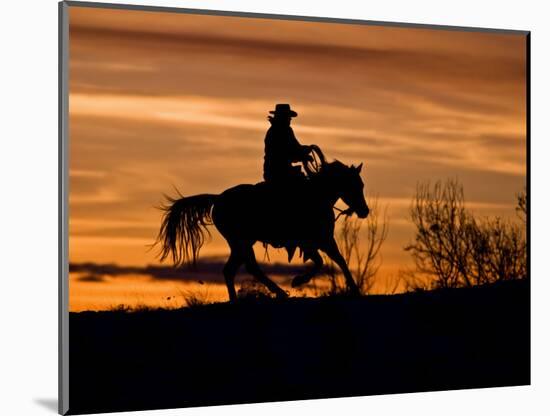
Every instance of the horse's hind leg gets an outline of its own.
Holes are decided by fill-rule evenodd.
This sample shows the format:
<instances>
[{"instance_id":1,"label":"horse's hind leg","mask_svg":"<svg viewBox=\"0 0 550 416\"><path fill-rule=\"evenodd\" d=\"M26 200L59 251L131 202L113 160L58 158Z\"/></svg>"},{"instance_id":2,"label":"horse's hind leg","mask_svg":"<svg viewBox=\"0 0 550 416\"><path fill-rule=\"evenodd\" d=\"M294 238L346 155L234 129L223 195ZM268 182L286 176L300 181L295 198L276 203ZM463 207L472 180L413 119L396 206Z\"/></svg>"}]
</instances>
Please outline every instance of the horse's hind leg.
<instances>
[{"instance_id":1,"label":"horse's hind leg","mask_svg":"<svg viewBox=\"0 0 550 416\"><path fill-rule=\"evenodd\" d=\"M271 292L276 294L276 296L281 298L288 297L288 294L267 276L266 276L257 263L252 247L246 250L244 259L246 270L252 275L259 281L265 285Z\"/></svg>"},{"instance_id":2,"label":"horse's hind leg","mask_svg":"<svg viewBox=\"0 0 550 416\"><path fill-rule=\"evenodd\" d=\"M243 262L241 257L232 250L229 258L223 269L223 272L229 295L230 302L235 302L237 299L234 283L234 279L237 272L239 268Z\"/></svg>"},{"instance_id":3,"label":"horse's hind leg","mask_svg":"<svg viewBox=\"0 0 550 416\"><path fill-rule=\"evenodd\" d=\"M310 270L303 274L294 277L291 284L293 288L298 287L309 282L315 275L319 272L323 265L323 261L320 255L317 250L316 250L309 253L309 258L313 261L314 265Z\"/></svg>"}]
</instances>

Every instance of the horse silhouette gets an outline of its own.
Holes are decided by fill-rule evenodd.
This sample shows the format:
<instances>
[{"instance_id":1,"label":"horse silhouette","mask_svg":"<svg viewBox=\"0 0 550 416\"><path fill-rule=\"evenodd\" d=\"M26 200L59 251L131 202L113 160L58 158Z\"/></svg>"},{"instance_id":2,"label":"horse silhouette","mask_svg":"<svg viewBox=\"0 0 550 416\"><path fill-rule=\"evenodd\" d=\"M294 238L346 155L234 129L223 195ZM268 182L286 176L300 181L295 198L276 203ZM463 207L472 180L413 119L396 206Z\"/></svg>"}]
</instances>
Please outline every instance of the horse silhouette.
<instances>
[{"instance_id":1,"label":"horse silhouette","mask_svg":"<svg viewBox=\"0 0 550 416\"><path fill-rule=\"evenodd\" d=\"M333 207L339 198L349 207L345 214L355 213L359 218L366 218L369 211L363 192L364 185L360 176L361 166L347 166L339 161L327 162L319 148L314 145L321 162L316 172L306 166L309 178L289 183L274 184L262 182L257 184L243 184L230 188L219 194L201 194L188 197L168 198L169 204L163 207L164 213L157 241L161 248L160 256L161 262L170 256L176 266L185 263L195 264L209 231L206 226L213 224L225 239L230 247L230 255L223 269L223 273L231 302L237 299L233 278L243 263L247 271L278 297L288 297L287 292L266 276L257 263L253 249L256 242L287 248L290 260L296 248L301 250L305 260L313 260L313 268L292 280L293 288L306 283L319 272L323 264L319 251L323 252L341 268L349 293L358 294L359 290L341 253L334 238L335 218Z\"/></svg>"}]
</instances>

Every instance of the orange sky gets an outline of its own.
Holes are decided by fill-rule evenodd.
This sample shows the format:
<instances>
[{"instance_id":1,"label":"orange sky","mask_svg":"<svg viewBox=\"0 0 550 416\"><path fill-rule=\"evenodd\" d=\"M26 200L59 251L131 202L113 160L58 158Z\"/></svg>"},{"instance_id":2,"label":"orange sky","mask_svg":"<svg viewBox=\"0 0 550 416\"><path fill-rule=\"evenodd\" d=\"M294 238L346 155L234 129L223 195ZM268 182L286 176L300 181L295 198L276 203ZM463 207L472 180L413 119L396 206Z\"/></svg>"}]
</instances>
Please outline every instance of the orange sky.
<instances>
[{"instance_id":1,"label":"orange sky","mask_svg":"<svg viewBox=\"0 0 550 416\"><path fill-rule=\"evenodd\" d=\"M135 265L159 263L146 246L155 240L161 214L153 208L161 203L163 193L173 194L174 185L185 195L220 192L238 183L253 183L261 180L266 116L276 102L289 102L300 115L292 122L297 138L304 144L317 143L329 158L337 158L346 163L366 163L363 173L367 194L379 194L380 204L389 206L390 233L382 252L384 262L379 278L390 275L411 261L402 248L414 236L406 211L418 181L457 178L464 184L467 201L481 215L514 216L515 194L523 189L526 179L525 36L497 34L261 19L70 7L70 261ZM79 298L78 308L96 307L90 292L110 293L124 287L134 295L150 296L151 291L129 279L100 282L83 281L71 277L71 308ZM213 241L203 248L204 257L228 253L224 242L215 231Z\"/></svg>"}]
</instances>

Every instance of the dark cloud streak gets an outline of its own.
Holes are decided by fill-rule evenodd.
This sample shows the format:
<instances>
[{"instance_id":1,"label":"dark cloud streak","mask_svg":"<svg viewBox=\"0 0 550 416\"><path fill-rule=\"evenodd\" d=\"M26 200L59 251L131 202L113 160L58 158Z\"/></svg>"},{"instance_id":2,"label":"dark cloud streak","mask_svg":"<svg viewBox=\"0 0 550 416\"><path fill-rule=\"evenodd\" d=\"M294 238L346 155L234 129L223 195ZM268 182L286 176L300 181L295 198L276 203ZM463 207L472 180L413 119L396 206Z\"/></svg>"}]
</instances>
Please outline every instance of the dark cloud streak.
<instances>
[{"instance_id":1,"label":"dark cloud streak","mask_svg":"<svg viewBox=\"0 0 550 416\"><path fill-rule=\"evenodd\" d=\"M171 266L148 265L144 267L136 266L123 266L115 264L73 263L69 264L69 273L85 273L85 275L78 280L84 281L103 282L106 275L112 277L134 275L145 275L157 280L188 281L222 283L223 279L222 269L225 263L224 259L212 258L205 258L198 262L196 268L184 267L175 268ZM298 274L303 273L304 269L308 265L300 265L276 263L259 263L262 270L268 274L281 276L288 280ZM241 267L240 273L244 274L244 269Z\"/></svg>"}]
</instances>

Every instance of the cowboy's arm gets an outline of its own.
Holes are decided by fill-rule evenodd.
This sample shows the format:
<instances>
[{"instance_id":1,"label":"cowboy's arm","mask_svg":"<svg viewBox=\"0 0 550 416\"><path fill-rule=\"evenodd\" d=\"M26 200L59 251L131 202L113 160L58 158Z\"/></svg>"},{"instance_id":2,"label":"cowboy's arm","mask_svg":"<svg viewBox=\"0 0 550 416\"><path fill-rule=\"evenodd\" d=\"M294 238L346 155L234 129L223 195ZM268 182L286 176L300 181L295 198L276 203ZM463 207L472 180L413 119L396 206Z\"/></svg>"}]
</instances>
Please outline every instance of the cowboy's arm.
<instances>
[{"instance_id":1,"label":"cowboy's arm","mask_svg":"<svg viewBox=\"0 0 550 416\"><path fill-rule=\"evenodd\" d=\"M311 150L311 147L307 145L301 145L296 138L292 129L290 129L289 139L288 143L289 147L289 154L291 157L293 162L297 162L302 161L306 158Z\"/></svg>"}]
</instances>

